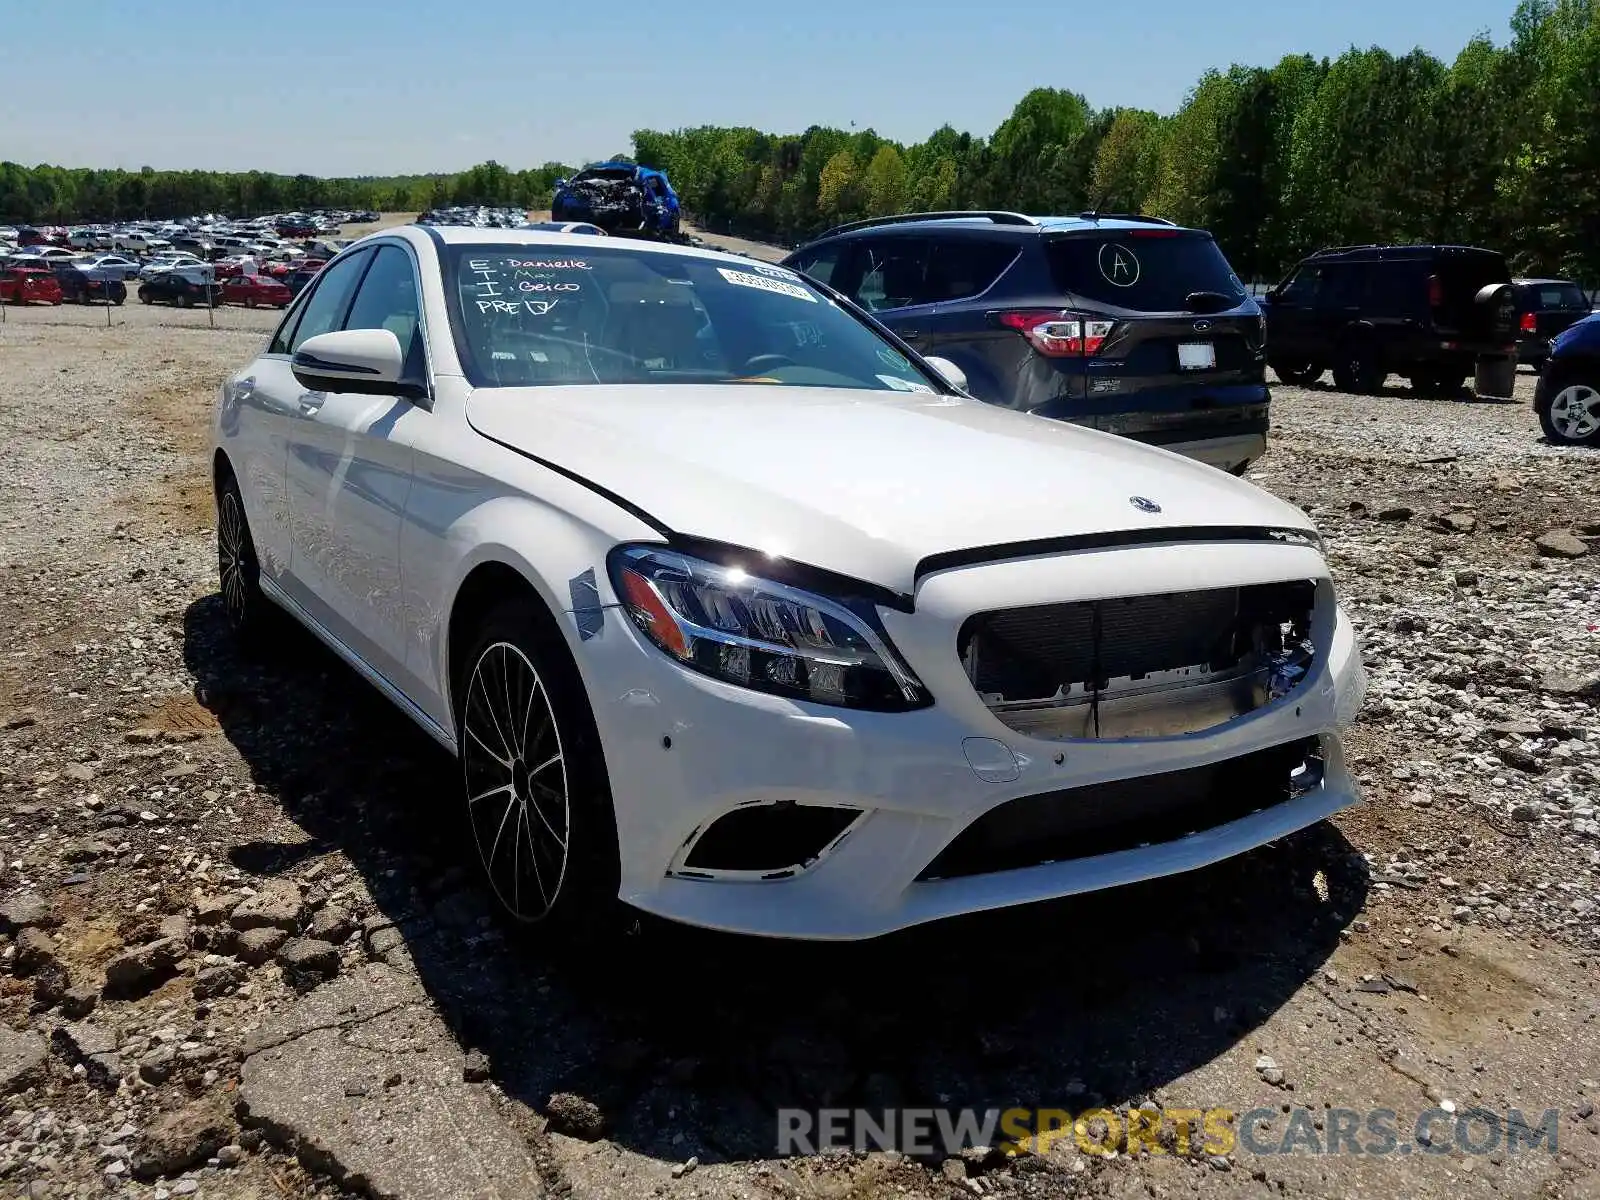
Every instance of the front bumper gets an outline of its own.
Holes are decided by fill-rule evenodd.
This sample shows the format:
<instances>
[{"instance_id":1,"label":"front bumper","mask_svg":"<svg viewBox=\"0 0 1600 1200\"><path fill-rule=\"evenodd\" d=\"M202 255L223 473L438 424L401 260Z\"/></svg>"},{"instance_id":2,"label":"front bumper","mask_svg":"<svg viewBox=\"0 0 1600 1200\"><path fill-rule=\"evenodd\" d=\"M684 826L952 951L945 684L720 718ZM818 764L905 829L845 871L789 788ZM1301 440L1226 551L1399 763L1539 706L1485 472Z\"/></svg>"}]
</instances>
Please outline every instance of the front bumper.
<instances>
[{"instance_id":1,"label":"front bumper","mask_svg":"<svg viewBox=\"0 0 1600 1200\"><path fill-rule=\"evenodd\" d=\"M1344 763L1339 732L1360 705L1366 682L1353 627L1331 601L1320 607L1314 637L1321 652L1306 679L1289 696L1205 732L1168 737L1095 741L1038 740L1009 729L990 712L968 682L953 648L962 619L1000 600L1009 605L1133 595L1154 591L1312 577L1327 587L1322 557L1310 548L1284 545L1144 546L1104 553L974 567L932 575L919 589L916 614L884 613L889 635L936 699L933 707L901 714L870 713L792 702L681 670L639 638L624 613L611 606L578 650L607 759L618 825L624 902L663 917L715 929L793 938L860 939L951 916L1060 897L1198 868L1292 833L1359 801L1357 788ZM985 813L1011 800L1224 762L1270 747L1309 740L1319 742L1324 767L1315 785L1265 809L1175 840L1042 865L941 879L917 878L960 833ZM818 860L778 878L694 877L684 869L684 850L717 818L746 804L782 802L861 809L863 814Z\"/></svg>"}]
</instances>

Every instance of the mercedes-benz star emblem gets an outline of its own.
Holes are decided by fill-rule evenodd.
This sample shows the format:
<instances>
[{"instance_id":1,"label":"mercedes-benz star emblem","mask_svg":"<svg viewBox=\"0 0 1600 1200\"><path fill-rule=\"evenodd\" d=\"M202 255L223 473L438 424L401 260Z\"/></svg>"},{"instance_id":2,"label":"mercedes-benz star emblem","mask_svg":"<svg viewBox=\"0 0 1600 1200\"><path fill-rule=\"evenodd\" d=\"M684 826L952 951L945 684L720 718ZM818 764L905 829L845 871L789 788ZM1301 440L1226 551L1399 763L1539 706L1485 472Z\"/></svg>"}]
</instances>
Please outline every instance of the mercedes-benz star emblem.
<instances>
[{"instance_id":1,"label":"mercedes-benz star emblem","mask_svg":"<svg viewBox=\"0 0 1600 1200\"><path fill-rule=\"evenodd\" d=\"M1162 511L1161 505L1145 497L1136 495L1129 498L1131 504L1141 512L1150 513L1158 513Z\"/></svg>"},{"instance_id":2,"label":"mercedes-benz star emblem","mask_svg":"<svg viewBox=\"0 0 1600 1200\"><path fill-rule=\"evenodd\" d=\"M1204 332L1210 330L1212 326L1211 322L1207 320L1199 320L1194 323L1193 327L1196 332Z\"/></svg>"}]
</instances>

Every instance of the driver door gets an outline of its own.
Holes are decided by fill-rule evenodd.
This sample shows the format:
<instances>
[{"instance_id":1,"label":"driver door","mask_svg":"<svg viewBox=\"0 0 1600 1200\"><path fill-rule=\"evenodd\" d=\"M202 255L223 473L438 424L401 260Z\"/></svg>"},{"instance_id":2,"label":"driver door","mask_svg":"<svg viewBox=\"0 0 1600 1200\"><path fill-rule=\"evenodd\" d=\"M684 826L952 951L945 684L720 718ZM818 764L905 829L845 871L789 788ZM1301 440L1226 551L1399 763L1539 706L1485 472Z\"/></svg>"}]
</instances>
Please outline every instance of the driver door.
<instances>
[{"instance_id":1,"label":"driver door","mask_svg":"<svg viewBox=\"0 0 1600 1200\"><path fill-rule=\"evenodd\" d=\"M301 391L288 439L286 481L293 521L291 568L307 595L308 610L339 640L390 681L401 680L407 650L399 564L400 529L413 474L415 442L431 418L427 405L397 396ZM378 246L366 259L353 292L333 329L387 329L395 334L405 357L405 381L427 388L428 374L416 265L409 250L396 242Z\"/></svg>"}]
</instances>

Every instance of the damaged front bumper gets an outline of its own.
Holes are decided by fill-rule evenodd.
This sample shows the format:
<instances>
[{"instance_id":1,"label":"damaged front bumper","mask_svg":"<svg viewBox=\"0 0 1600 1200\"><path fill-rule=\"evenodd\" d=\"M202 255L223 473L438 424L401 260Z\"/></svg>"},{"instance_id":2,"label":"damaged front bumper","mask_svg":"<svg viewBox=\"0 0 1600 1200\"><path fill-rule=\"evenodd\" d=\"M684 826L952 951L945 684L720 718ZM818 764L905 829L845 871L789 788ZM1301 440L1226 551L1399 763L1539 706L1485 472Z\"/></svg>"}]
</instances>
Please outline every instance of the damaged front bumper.
<instances>
[{"instance_id":1,"label":"damaged front bumper","mask_svg":"<svg viewBox=\"0 0 1600 1200\"><path fill-rule=\"evenodd\" d=\"M883 612L889 636L936 699L933 707L905 713L872 713L805 704L740 688L678 668L640 640L629 621L610 609L601 632L581 643L596 678L628 681L594 700L612 785L623 868L621 899L660 916L706 927L782 937L859 940L949 916L1056 898L1202 867L1303 828L1359 801L1339 736L1359 708L1367 686L1354 629L1332 598L1321 555L1309 545L1154 546L971 567L931 575L918 590L915 613ZM1011 728L978 691L957 651L963 624L990 609L1143 596L1178 578L1194 589L1309 581L1323 599L1309 618L1310 656L1289 645L1240 664L1244 677L1206 682L1231 697L1186 731L1091 735Z\"/></svg>"}]
</instances>

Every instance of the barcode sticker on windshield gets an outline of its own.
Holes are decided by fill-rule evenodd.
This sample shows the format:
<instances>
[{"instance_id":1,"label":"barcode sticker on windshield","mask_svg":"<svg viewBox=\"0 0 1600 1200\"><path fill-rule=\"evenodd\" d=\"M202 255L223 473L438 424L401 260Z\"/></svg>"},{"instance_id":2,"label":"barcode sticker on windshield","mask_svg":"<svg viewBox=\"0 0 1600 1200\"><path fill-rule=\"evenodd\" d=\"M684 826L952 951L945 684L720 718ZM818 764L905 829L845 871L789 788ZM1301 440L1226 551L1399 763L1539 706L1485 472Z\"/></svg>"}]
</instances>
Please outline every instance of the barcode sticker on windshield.
<instances>
[{"instance_id":1,"label":"barcode sticker on windshield","mask_svg":"<svg viewBox=\"0 0 1600 1200\"><path fill-rule=\"evenodd\" d=\"M793 297L815 303L817 298L801 286L751 273L743 272L726 268L718 268L719 274L728 282L733 285L748 287Z\"/></svg>"}]
</instances>

